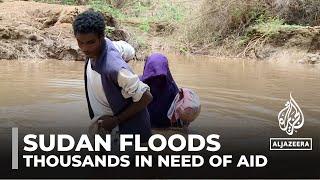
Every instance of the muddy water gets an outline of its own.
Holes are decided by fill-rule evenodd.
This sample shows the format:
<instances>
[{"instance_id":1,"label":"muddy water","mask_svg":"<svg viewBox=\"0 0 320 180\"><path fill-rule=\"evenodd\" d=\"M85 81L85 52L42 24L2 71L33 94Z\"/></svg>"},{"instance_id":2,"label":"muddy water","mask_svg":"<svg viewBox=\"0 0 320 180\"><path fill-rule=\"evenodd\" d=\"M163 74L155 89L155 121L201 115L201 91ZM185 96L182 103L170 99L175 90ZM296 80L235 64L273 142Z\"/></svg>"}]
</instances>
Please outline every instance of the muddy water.
<instances>
[{"instance_id":1,"label":"muddy water","mask_svg":"<svg viewBox=\"0 0 320 180\"><path fill-rule=\"evenodd\" d=\"M191 129L195 131L212 132L223 134L227 129L229 135L234 133L235 137L240 129L244 137L255 136L271 132L282 133L279 128L277 117L279 112L284 106L289 97L290 92L304 113L305 125L300 131L307 131L311 130L317 132L320 126L320 66L295 64L280 62L261 62L237 60L229 60L199 57L169 56L171 71L178 85L182 87L188 87L195 90L199 94L202 105L202 110L198 119L192 124ZM1 60L0 65L0 128L15 126L33 128L40 126L87 127L89 123L84 91L83 76L83 62L72 62L51 60L39 61L9 61ZM137 73L142 73L143 62L132 62L131 65Z\"/></svg>"}]
</instances>

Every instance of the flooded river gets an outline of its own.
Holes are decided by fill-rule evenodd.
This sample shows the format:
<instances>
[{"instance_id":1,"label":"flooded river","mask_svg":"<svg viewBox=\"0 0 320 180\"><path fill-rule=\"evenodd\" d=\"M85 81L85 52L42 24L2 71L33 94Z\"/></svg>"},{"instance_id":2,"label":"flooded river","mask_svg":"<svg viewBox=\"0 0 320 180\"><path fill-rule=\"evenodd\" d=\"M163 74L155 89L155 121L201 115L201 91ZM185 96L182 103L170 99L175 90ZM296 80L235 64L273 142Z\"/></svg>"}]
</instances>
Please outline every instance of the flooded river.
<instances>
[{"instance_id":1,"label":"flooded river","mask_svg":"<svg viewBox=\"0 0 320 180\"><path fill-rule=\"evenodd\" d=\"M194 89L200 96L202 107L201 113L197 120L191 124L191 130L211 133L213 132L222 134L226 132L236 137L239 130L243 130L242 137L257 136L270 132L281 133L278 123L278 113L285 107L285 103L290 99L290 92L304 114L305 120L305 125L300 131L318 131L320 126L320 65L306 65L275 62L261 62L242 60L229 60L199 57L169 56L170 66L173 76L179 86ZM88 127L89 120L85 98L83 78L83 70L84 62L74 62L51 60L33 61L35 60L11 61L1 60L0 65L0 127L25 127L29 128L46 127ZM142 73L143 62L130 62L136 73Z\"/></svg>"}]
</instances>

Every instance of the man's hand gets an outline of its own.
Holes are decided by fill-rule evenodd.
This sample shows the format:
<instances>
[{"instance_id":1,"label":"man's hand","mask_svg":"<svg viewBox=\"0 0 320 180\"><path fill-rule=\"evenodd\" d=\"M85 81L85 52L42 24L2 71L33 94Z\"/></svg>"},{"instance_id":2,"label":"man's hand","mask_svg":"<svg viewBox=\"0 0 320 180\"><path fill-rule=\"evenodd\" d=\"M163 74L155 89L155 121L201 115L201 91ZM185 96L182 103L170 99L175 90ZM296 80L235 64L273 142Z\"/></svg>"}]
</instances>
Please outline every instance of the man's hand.
<instances>
[{"instance_id":1,"label":"man's hand","mask_svg":"<svg viewBox=\"0 0 320 180\"><path fill-rule=\"evenodd\" d=\"M151 93L149 91L145 91L141 98L138 102L135 102L130 105L122 112L117 115L119 122L123 123L127 121L127 120L131 118L137 113L147 107L147 105L151 102L153 98Z\"/></svg>"},{"instance_id":2,"label":"man's hand","mask_svg":"<svg viewBox=\"0 0 320 180\"><path fill-rule=\"evenodd\" d=\"M147 107L147 105L151 102L153 98L150 92L148 91L146 91L141 98L140 101L136 102L133 103L122 112L116 116L112 116L106 115L102 116L98 121L98 125L103 128L107 131L111 132L113 128L117 126L120 123L124 123L138 112Z\"/></svg>"},{"instance_id":3,"label":"man's hand","mask_svg":"<svg viewBox=\"0 0 320 180\"><path fill-rule=\"evenodd\" d=\"M115 116L103 115L105 116L100 117L100 119L98 121L98 126L101 127L102 127L107 131L111 132L113 128L114 128L118 125L119 121L118 123L118 118Z\"/></svg>"}]
</instances>

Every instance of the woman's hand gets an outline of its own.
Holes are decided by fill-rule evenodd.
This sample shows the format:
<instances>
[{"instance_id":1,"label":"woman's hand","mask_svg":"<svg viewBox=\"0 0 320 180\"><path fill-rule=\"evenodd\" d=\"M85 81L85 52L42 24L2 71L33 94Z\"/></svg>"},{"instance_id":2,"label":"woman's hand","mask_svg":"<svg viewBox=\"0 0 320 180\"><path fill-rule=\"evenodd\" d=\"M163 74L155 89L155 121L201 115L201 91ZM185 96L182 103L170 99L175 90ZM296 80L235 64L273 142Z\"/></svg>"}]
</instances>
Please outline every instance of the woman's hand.
<instances>
[{"instance_id":1,"label":"woman's hand","mask_svg":"<svg viewBox=\"0 0 320 180\"><path fill-rule=\"evenodd\" d=\"M98 126L103 128L107 131L111 132L113 128L115 128L118 124L119 122L118 117L114 116L105 115L101 117L100 118L98 121Z\"/></svg>"}]
</instances>

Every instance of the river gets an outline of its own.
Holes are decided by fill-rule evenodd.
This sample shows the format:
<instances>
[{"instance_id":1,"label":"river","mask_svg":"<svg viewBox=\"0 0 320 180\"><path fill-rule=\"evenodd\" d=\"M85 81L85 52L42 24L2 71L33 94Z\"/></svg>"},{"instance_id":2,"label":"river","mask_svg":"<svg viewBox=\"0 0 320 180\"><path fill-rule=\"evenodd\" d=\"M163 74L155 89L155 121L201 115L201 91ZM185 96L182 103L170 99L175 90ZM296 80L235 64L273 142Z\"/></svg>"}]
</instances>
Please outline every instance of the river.
<instances>
[{"instance_id":1,"label":"river","mask_svg":"<svg viewBox=\"0 0 320 180\"><path fill-rule=\"evenodd\" d=\"M180 56L170 55L169 60L171 71L175 80L180 87L187 87L196 91L200 97L202 106L201 114L191 125L190 129L196 132L217 133L222 134L226 133L237 138L240 130L242 133L241 138L261 135L272 132L276 134L282 134L278 124L278 113L285 107L285 103L290 99L290 92L304 114L305 121L304 126L299 132L318 132L320 125L320 65L304 65L285 62L267 62L247 60L239 60L223 59L195 56ZM83 74L84 62L78 62L51 60L18 60L14 61L0 60L0 128L17 127L24 127L37 129L37 127L79 127L86 128L89 124L89 120L84 91ZM144 62L129 62L137 74L142 72Z\"/></svg>"}]
</instances>

